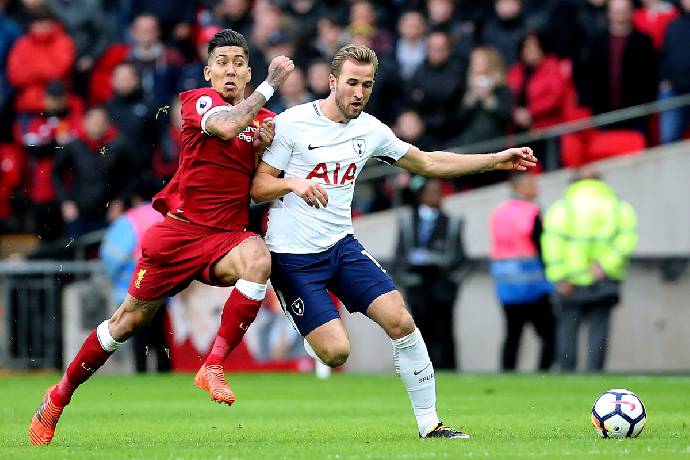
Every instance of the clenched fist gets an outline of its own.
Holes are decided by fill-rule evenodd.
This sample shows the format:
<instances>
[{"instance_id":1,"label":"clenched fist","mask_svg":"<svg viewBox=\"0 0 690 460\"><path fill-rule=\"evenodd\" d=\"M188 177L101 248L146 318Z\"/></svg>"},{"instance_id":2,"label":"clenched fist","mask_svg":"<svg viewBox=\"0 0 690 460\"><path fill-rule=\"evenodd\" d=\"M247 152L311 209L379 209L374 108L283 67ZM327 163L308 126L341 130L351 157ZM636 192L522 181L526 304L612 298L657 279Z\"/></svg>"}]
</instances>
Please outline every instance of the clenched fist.
<instances>
[{"instance_id":1,"label":"clenched fist","mask_svg":"<svg viewBox=\"0 0 690 460\"><path fill-rule=\"evenodd\" d=\"M276 90L288 77L295 67L293 62L290 58L281 55L274 58L269 65L266 81Z\"/></svg>"}]
</instances>

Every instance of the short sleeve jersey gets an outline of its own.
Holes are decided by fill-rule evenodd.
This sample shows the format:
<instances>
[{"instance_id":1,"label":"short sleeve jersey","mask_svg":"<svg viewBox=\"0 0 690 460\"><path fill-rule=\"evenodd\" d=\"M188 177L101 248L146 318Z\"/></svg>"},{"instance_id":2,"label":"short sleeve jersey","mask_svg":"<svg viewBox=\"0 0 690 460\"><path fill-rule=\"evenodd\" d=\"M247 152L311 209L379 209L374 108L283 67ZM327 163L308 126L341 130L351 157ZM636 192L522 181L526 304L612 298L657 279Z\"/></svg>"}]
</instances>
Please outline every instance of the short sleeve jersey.
<instances>
[{"instance_id":1,"label":"short sleeve jersey","mask_svg":"<svg viewBox=\"0 0 690 460\"><path fill-rule=\"evenodd\" d=\"M252 144L254 134L264 118L271 117L274 113L262 108L247 128L231 141L225 141L206 132L206 123L210 115L232 107L211 87L187 91L180 94L183 123L181 131L181 151L179 168L172 180L153 200L154 208L164 214L168 212L200 225L232 231L242 231L247 227L250 201L250 186L256 167L256 160Z\"/></svg>"},{"instance_id":2,"label":"short sleeve jersey","mask_svg":"<svg viewBox=\"0 0 690 460\"><path fill-rule=\"evenodd\" d=\"M272 252L303 254L320 252L329 248L345 236L353 233L351 210L355 181L368 159L373 157L388 163L394 163L406 154L411 146L394 135L390 128L371 115L363 113L357 118L343 124L332 121L321 112L319 100L290 108L275 118L276 133L273 142L266 150L262 159L275 168L283 171L286 178L294 177L314 180L323 186L328 194L328 207L312 208L295 194L290 193L272 203L270 207L266 242Z\"/></svg>"}]
</instances>

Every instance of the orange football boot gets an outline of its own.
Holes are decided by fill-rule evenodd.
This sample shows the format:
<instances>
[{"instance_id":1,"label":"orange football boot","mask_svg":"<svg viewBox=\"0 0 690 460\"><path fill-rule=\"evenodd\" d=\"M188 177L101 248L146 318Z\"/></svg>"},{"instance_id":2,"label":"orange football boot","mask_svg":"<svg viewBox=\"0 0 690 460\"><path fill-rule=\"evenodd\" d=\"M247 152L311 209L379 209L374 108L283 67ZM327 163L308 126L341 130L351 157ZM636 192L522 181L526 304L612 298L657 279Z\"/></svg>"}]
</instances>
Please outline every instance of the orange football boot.
<instances>
[{"instance_id":1,"label":"orange football boot","mask_svg":"<svg viewBox=\"0 0 690 460\"><path fill-rule=\"evenodd\" d=\"M59 407L54 404L50 398L50 394L57 385L54 385L48 388L41 403L31 421L29 429L29 437L32 445L46 445L50 444L55 433L55 429L64 407Z\"/></svg>"},{"instance_id":2,"label":"orange football boot","mask_svg":"<svg viewBox=\"0 0 690 460\"><path fill-rule=\"evenodd\" d=\"M225 378L222 365L212 365L208 366L204 363L197 373L194 380L194 385L207 392L211 395L211 399L217 402L226 404L229 406L235 402L236 396L229 387Z\"/></svg>"}]
</instances>

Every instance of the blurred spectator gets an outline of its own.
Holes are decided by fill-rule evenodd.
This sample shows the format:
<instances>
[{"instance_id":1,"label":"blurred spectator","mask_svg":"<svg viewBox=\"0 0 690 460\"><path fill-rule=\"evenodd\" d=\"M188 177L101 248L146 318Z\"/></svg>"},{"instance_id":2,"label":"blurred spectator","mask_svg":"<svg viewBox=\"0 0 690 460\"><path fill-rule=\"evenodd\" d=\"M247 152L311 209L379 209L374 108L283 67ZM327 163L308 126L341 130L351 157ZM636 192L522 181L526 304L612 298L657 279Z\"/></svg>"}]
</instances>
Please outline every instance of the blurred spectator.
<instances>
[{"instance_id":1,"label":"blurred spectator","mask_svg":"<svg viewBox=\"0 0 690 460\"><path fill-rule=\"evenodd\" d=\"M398 32L400 37L397 42L395 48L395 57L399 67L400 76L405 80L409 80L419 66L426 59L426 41L425 37L426 29L426 21L423 15L417 11L409 11L402 14L398 24Z\"/></svg>"},{"instance_id":2,"label":"blurred spectator","mask_svg":"<svg viewBox=\"0 0 690 460\"><path fill-rule=\"evenodd\" d=\"M82 125L84 108L80 99L74 96L70 96L64 84L59 81L53 81L47 85L44 95L44 112L24 117L17 122L15 130L16 137L21 143L28 160L27 175L27 197L29 201L34 222L34 231L42 240L51 241L61 236L63 229L62 220L52 179L53 162L60 149L77 137L79 130Z\"/></svg>"},{"instance_id":3,"label":"blurred spectator","mask_svg":"<svg viewBox=\"0 0 690 460\"><path fill-rule=\"evenodd\" d=\"M132 198L132 208L114 221L107 230L100 247L100 257L104 268L113 285L112 300L113 304L120 304L124 301L137 260L141 255L141 241L146 230L156 223L161 221L165 218L151 206L151 199L162 187L162 182L146 177L139 180L135 186ZM136 372L146 372L149 350L153 349L156 353L158 372L170 371L170 358L165 335L165 324L166 307L165 302L149 323L135 334L133 344Z\"/></svg>"},{"instance_id":4,"label":"blurred spectator","mask_svg":"<svg viewBox=\"0 0 690 460\"><path fill-rule=\"evenodd\" d=\"M205 26L212 25L223 29L228 28L241 33L246 37L251 36L253 21L249 1L247 0L213 0L207 3L214 4L211 9L212 13L206 21ZM208 42L210 37L202 41Z\"/></svg>"},{"instance_id":5,"label":"blurred spectator","mask_svg":"<svg viewBox=\"0 0 690 460\"><path fill-rule=\"evenodd\" d=\"M578 172L576 181L567 188L563 197L552 205L546 213L542 238L542 252L548 279L556 285L557 319L557 356L562 370L571 371L576 369L578 329L583 319L589 319L589 334L587 371L603 371L607 349L611 310L619 301L621 283L625 277L628 260L637 243L637 220L635 212L631 205L617 197L614 191L589 168L583 168Z\"/></svg>"},{"instance_id":6,"label":"blurred spectator","mask_svg":"<svg viewBox=\"0 0 690 460\"><path fill-rule=\"evenodd\" d=\"M349 27L367 26L371 28L371 43L370 48L374 50L378 55L390 54L392 50L394 40L392 34L378 25L378 20L376 11L373 4L368 0L354 0L350 2Z\"/></svg>"},{"instance_id":7,"label":"blurred spectator","mask_svg":"<svg viewBox=\"0 0 690 460\"><path fill-rule=\"evenodd\" d=\"M456 344L454 338L454 308L463 271L465 259L462 241L462 223L460 219L447 216L440 208L442 196L442 181L438 179L430 179L425 182L419 193L419 204L413 211L402 216L399 222L399 233L394 266L400 285L404 288L411 313L427 345L431 360L437 369L456 369Z\"/></svg>"},{"instance_id":8,"label":"blurred spectator","mask_svg":"<svg viewBox=\"0 0 690 460\"><path fill-rule=\"evenodd\" d=\"M173 177L179 166L180 146L180 139L182 123L181 106L180 99L176 95L171 102L169 110L165 111L167 116L162 111L158 121L167 120L168 124L162 131L160 141L154 153L152 164L154 173L156 177L167 183Z\"/></svg>"},{"instance_id":9,"label":"blurred spectator","mask_svg":"<svg viewBox=\"0 0 690 460\"><path fill-rule=\"evenodd\" d=\"M165 105L177 91L183 60L181 54L176 50L164 44L160 38L160 32L157 17L147 14L135 17L130 28L132 45L118 44L113 44L95 66L90 85L90 102L95 105L108 101L112 95L112 72L117 65L124 61L131 62L135 67L139 75L145 100L149 103L158 107Z\"/></svg>"},{"instance_id":10,"label":"blurred spectator","mask_svg":"<svg viewBox=\"0 0 690 460\"><path fill-rule=\"evenodd\" d=\"M426 128L424 122L421 117L417 112L410 110L404 110L397 118L392 128L398 138L418 147L423 150L432 150L439 142L426 133Z\"/></svg>"},{"instance_id":11,"label":"blurred spectator","mask_svg":"<svg viewBox=\"0 0 690 460\"><path fill-rule=\"evenodd\" d=\"M24 181L25 171L25 159L21 150L17 145L0 143L0 234L11 233L18 233L22 231L22 223L20 217L22 217L18 211L18 197L21 192L20 189Z\"/></svg>"},{"instance_id":12,"label":"blurred spectator","mask_svg":"<svg viewBox=\"0 0 690 460\"><path fill-rule=\"evenodd\" d=\"M253 25L250 36L249 43L254 46L263 51L267 45L269 37L285 28L290 19L285 16L279 6L268 0L256 0L252 10ZM251 52L250 55L255 56Z\"/></svg>"},{"instance_id":13,"label":"blurred spectator","mask_svg":"<svg viewBox=\"0 0 690 460\"><path fill-rule=\"evenodd\" d=\"M55 158L53 172L53 181L65 226L65 235L75 238L91 231L105 228L107 221L118 217L123 210L123 196L132 180L131 155L116 129L110 122L106 110L100 107L90 109L86 114L83 126L77 138L58 150Z\"/></svg>"},{"instance_id":14,"label":"blurred spectator","mask_svg":"<svg viewBox=\"0 0 690 460\"><path fill-rule=\"evenodd\" d=\"M89 74L95 62L103 53L109 44L112 36L111 24L106 17L100 0L45 0L52 12L62 23L76 45L76 64L74 68L74 88L80 96L85 97L87 92Z\"/></svg>"},{"instance_id":15,"label":"blurred spectator","mask_svg":"<svg viewBox=\"0 0 690 460\"><path fill-rule=\"evenodd\" d=\"M502 353L502 370L507 371L515 370L523 328L527 323L531 323L541 340L541 351L538 369L544 372L550 368L554 360L555 344L555 323L549 296L553 288L545 277L540 248L542 225L539 208L535 201L538 196L537 175L522 173L516 173L511 178L512 198L493 210L489 223L489 231L491 238L491 273L494 280L498 298L503 308L505 323L505 336Z\"/></svg>"},{"instance_id":16,"label":"blurred spectator","mask_svg":"<svg viewBox=\"0 0 690 460\"><path fill-rule=\"evenodd\" d=\"M325 61L319 60L315 60L308 66L307 73L307 86L309 91L313 94L315 99L322 99L327 97L330 93L329 84L330 64Z\"/></svg>"},{"instance_id":17,"label":"blurred spectator","mask_svg":"<svg viewBox=\"0 0 690 460\"><path fill-rule=\"evenodd\" d=\"M505 72L501 56L495 48L489 47L478 47L473 50L470 56L470 62L465 93L455 112L454 125L458 131L458 135L450 143L454 145L466 145L494 138L498 138L506 135L512 112L512 94L505 82Z\"/></svg>"},{"instance_id":18,"label":"blurred spectator","mask_svg":"<svg viewBox=\"0 0 690 460\"><path fill-rule=\"evenodd\" d=\"M75 43L64 31L60 24L46 7L34 9L34 15L29 26L28 32L16 41L8 56L7 75L9 81L17 90L15 105L17 112L34 113L44 111L44 94L47 83L54 80L61 80L69 86L70 78L75 59Z\"/></svg>"},{"instance_id":19,"label":"blurred spectator","mask_svg":"<svg viewBox=\"0 0 690 460\"><path fill-rule=\"evenodd\" d=\"M319 18L317 24L317 35L315 39L315 47L321 59L330 62L338 49L348 43L348 38L342 26L338 21L337 17L330 15L326 15Z\"/></svg>"},{"instance_id":20,"label":"blurred spectator","mask_svg":"<svg viewBox=\"0 0 690 460\"><path fill-rule=\"evenodd\" d=\"M513 121L519 130L530 130L543 128L560 123L564 121L564 104L567 92L570 87L564 77L559 60L554 56L547 53L545 37L541 32L529 32L522 40L520 48L520 61L514 64L509 70L507 76L507 81L514 95ZM543 142L533 146L535 153L539 159L543 161L545 148Z\"/></svg>"},{"instance_id":21,"label":"blurred spectator","mask_svg":"<svg viewBox=\"0 0 690 460\"><path fill-rule=\"evenodd\" d=\"M674 20L668 27L661 55L661 63L660 67L661 79L659 97L664 99L683 94L690 93L690 38L690 0L681 0L681 16ZM662 143L674 142L681 139L683 133L690 125L690 107L687 106L663 112L660 117L660 139Z\"/></svg>"},{"instance_id":22,"label":"blurred spectator","mask_svg":"<svg viewBox=\"0 0 690 460\"><path fill-rule=\"evenodd\" d=\"M632 24L632 0L608 0L609 30L593 39L588 45L585 65L587 81L581 92L584 104L592 108L595 114L653 101L657 91L657 61L656 54L649 36L633 29ZM632 120L616 127L626 127L646 132L646 118Z\"/></svg>"},{"instance_id":23,"label":"blurred spectator","mask_svg":"<svg viewBox=\"0 0 690 460\"><path fill-rule=\"evenodd\" d=\"M140 77L144 96L147 102L160 106L166 104L176 92L177 83L183 62L181 55L175 50L164 44L161 39L158 20L154 15L144 14L135 18L132 24L131 31L133 42L127 60L135 66Z\"/></svg>"},{"instance_id":24,"label":"blurred spectator","mask_svg":"<svg viewBox=\"0 0 690 460\"><path fill-rule=\"evenodd\" d=\"M139 172L143 172L151 168L151 158L153 150L158 141L158 134L155 119L157 108L152 106L145 100L139 77L133 64L125 62L118 65L114 70L112 78L113 97L104 105L114 125L120 133L126 133L125 140L135 149L136 155L132 160L130 167Z\"/></svg>"},{"instance_id":25,"label":"blurred spectator","mask_svg":"<svg viewBox=\"0 0 690 460\"><path fill-rule=\"evenodd\" d=\"M659 50L662 48L667 27L678 16L678 12L672 4L663 0L642 0L642 6L634 11L633 16L633 25L639 31L648 34L653 42L655 49Z\"/></svg>"},{"instance_id":26,"label":"blurred spectator","mask_svg":"<svg viewBox=\"0 0 690 460\"><path fill-rule=\"evenodd\" d=\"M483 43L494 47L498 49L502 56L506 65L512 65L518 58L518 52L519 43L525 31L525 26L522 9L522 0L494 0L494 14L487 20L482 32L481 38Z\"/></svg>"},{"instance_id":27,"label":"blurred spectator","mask_svg":"<svg viewBox=\"0 0 690 460\"><path fill-rule=\"evenodd\" d=\"M550 11L549 22L547 26L550 33L549 38L554 53L561 57L569 57L575 65L579 65L583 57L583 51L587 44L591 42L593 38L606 31L608 27L607 12L607 0L561 0L555 2ZM585 67L582 73L587 73Z\"/></svg>"},{"instance_id":28,"label":"blurred spectator","mask_svg":"<svg viewBox=\"0 0 690 460\"><path fill-rule=\"evenodd\" d=\"M22 32L20 26L14 21L4 14L6 0L1 0L0 3L0 142L5 142L11 140L11 128L13 120L13 113L10 102L14 94L14 89L8 80L7 71L7 62L10 51L16 40L21 36Z\"/></svg>"},{"instance_id":29,"label":"blurred spectator","mask_svg":"<svg viewBox=\"0 0 690 460\"><path fill-rule=\"evenodd\" d=\"M463 67L466 66L471 51L474 46L474 37L478 24L482 23L485 17L484 13L490 11L490 6L487 10L485 5L480 8L475 0L475 5L471 5L472 1L464 0L460 2L453 0L426 0L426 7L428 18L428 29L448 32L452 45L452 55L461 60ZM490 2L482 0L485 4Z\"/></svg>"},{"instance_id":30,"label":"blurred spectator","mask_svg":"<svg viewBox=\"0 0 690 460\"><path fill-rule=\"evenodd\" d=\"M286 30L282 29L270 35L263 49L263 56L266 62L270 62L276 57L281 55L290 56L297 67L306 67L307 63L314 59L318 56L317 52L312 48L308 46L302 46L298 47L295 37ZM252 64L253 69L256 64Z\"/></svg>"},{"instance_id":31,"label":"blurred spectator","mask_svg":"<svg viewBox=\"0 0 690 460\"><path fill-rule=\"evenodd\" d=\"M314 99L313 95L307 91L304 73L299 67L295 67L295 69L281 86L276 97L272 98L267 105L268 109L276 113L280 113L287 109L303 103L309 102Z\"/></svg>"},{"instance_id":32,"label":"blurred spectator","mask_svg":"<svg viewBox=\"0 0 690 460\"><path fill-rule=\"evenodd\" d=\"M317 24L318 19L323 11L319 1L313 0L289 0L287 3L287 11L294 21L297 35L297 41L300 46L308 45L316 34Z\"/></svg>"},{"instance_id":33,"label":"blurred spectator","mask_svg":"<svg viewBox=\"0 0 690 460\"><path fill-rule=\"evenodd\" d=\"M413 108L420 113L427 127L429 133L444 142L448 140L453 132L450 121L454 109L457 105L464 83L464 77L465 69L459 66L451 57L450 39L447 33L436 31L429 35L427 43L427 59L417 70L410 81L407 93Z\"/></svg>"},{"instance_id":34,"label":"blurred spectator","mask_svg":"<svg viewBox=\"0 0 690 460\"><path fill-rule=\"evenodd\" d=\"M490 16L492 9L492 2L485 0L455 0L451 1L447 0L443 0L454 8L455 15L462 25L473 27L473 24L477 24L481 25L484 20ZM427 7L430 16L430 20L436 22L431 18L434 16L432 3L442 1L440 0L427 0ZM471 32L475 31L473 28Z\"/></svg>"},{"instance_id":35,"label":"blurred spectator","mask_svg":"<svg viewBox=\"0 0 690 460\"><path fill-rule=\"evenodd\" d=\"M165 0L137 0L132 2L133 6L132 13L135 18L140 15L149 14L156 17L160 26L160 34L163 41L174 44L179 48L183 42L189 42L191 35L191 29L195 19L196 8L197 0L177 0L173 1Z\"/></svg>"},{"instance_id":36,"label":"blurred spectator","mask_svg":"<svg viewBox=\"0 0 690 460\"><path fill-rule=\"evenodd\" d=\"M208 58L208 42L216 33L222 30L219 26L211 25L200 29L197 35L196 42L196 58L182 67L178 90L181 92L210 85L204 77L204 68L207 64ZM252 70L254 66L252 62Z\"/></svg>"}]
</instances>

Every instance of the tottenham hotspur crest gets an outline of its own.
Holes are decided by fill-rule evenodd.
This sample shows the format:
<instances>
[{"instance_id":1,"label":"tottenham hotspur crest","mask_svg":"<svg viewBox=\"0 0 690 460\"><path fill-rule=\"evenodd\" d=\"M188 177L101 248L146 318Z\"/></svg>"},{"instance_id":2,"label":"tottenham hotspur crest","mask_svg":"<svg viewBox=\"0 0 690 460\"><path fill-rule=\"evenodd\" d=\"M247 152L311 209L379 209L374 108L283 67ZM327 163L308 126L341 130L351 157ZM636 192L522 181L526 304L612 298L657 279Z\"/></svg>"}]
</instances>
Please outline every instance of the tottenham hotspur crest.
<instances>
[{"instance_id":1,"label":"tottenham hotspur crest","mask_svg":"<svg viewBox=\"0 0 690 460\"><path fill-rule=\"evenodd\" d=\"M352 140L353 148L356 153L361 157L366 153L366 143L364 139L360 138L357 138Z\"/></svg>"},{"instance_id":2,"label":"tottenham hotspur crest","mask_svg":"<svg viewBox=\"0 0 690 460\"><path fill-rule=\"evenodd\" d=\"M302 299L298 298L291 304L290 308L294 314L298 315L299 316L303 316L304 312L304 303Z\"/></svg>"}]
</instances>

